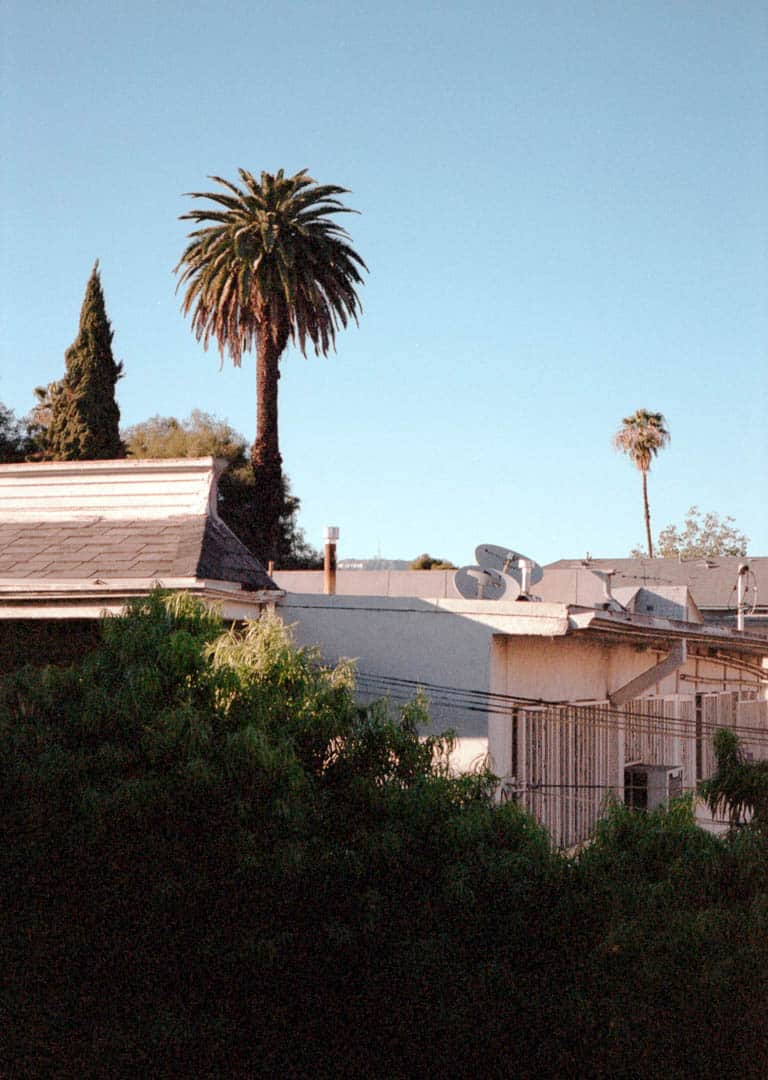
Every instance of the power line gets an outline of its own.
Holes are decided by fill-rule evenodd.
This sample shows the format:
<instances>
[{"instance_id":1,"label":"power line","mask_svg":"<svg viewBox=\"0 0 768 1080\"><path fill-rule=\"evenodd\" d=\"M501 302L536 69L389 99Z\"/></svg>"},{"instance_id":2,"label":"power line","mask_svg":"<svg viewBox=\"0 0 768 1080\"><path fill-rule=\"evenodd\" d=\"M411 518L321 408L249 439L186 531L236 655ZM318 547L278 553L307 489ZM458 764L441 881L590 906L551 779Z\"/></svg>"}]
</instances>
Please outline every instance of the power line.
<instances>
[{"instance_id":1,"label":"power line","mask_svg":"<svg viewBox=\"0 0 768 1080\"><path fill-rule=\"evenodd\" d=\"M649 720L653 719L665 722L691 723L684 718L669 717L666 713L651 712L646 705L640 710L623 707L616 707L600 702L575 703L570 701L537 699L513 695L452 687L414 680L406 680L389 676L358 672L357 681L375 684L398 691L406 691L410 696L421 690L437 703L443 703L465 708L469 711L479 711L506 715L511 708L525 708L531 710L567 709L582 712L590 710L610 711L612 716L628 716L634 719L639 715ZM641 699L650 704L655 699Z\"/></svg>"},{"instance_id":2,"label":"power line","mask_svg":"<svg viewBox=\"0 0 768 1080\"><path fill-rule=\"evenodd\" d=\"M633 708L610 706L600 702L575 702L571 700L534 698L493 691L479 690L432 683L425 680L415 680L357 671L356 678L360 681L376 682L388 686L405 689L414 694L420 690L426 693L431 697L441 695L449 699L464 699L467 703L467 708L471 709L475 702L481 702L483 712L492 711L495 706L507 707L512 706L534 708L546 708L555 707L580 709L597 708L610 708L614 715L638 715ZM666 720L671 719L665 714L648 712L643 715ZM750 685L757 689L757 684L738 680L739 686ZM652 698L640 699L645 703L655 702Z\"/></svg>"},{"instance_id":3,"label":"power line","mask_svg":"<svg viewBox=\"0 0 768 1080\"><path fill-rule=\"evenodd\" d=\"M558 723L589 722L592 728L629 731L639 734L658 734L690 738L709 734L726 725L750 742L768 746L768 731L765 727L746 724L726 724L700 717L676 717L649 711L648 705L638 709L616 708L600 703L576 704L465 689L358 672L357 680L365 692L382 693L400 701L409 701L418 690L425 693L434 707L509 717L514 710L522 710L533 720L532 712L543 714L554 710L567 714L556 717ZM649 703L655 699L642 699Z\"/></svg>"}]
</instances>

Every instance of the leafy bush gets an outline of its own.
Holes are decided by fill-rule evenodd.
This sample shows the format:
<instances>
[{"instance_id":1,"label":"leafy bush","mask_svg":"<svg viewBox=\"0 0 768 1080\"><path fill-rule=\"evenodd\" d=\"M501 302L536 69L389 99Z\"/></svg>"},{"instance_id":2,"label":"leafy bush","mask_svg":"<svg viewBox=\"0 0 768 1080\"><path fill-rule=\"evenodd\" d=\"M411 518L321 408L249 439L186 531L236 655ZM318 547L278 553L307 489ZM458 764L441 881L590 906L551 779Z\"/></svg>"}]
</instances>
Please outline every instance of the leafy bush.
<instances>
[{"instance_id":1,"label":"leafy bush","mask_svg":"<svg viewBox=\"0 0 768 1080\"><path fill-rule=\"evenodd\" d=\"M615 805L577 860L553 853L547 834L514 804L494 804L495 779L486 773L453 776L448 766L451 735L419 737L426 710L418 699L395 714L385 703L356 704L351 667L323 668L314 651L295 648L285 627L271 617L232 631L190 599L155 594L104 624L102 645L73 669L27 669L0 681L0 880L13 883L0 914L0 1006L8 1017L0 1044L0 1072L16 1077L101 1075L194 1076L528 1076L662 1076L762 1077L768 1054L763 1018L768 999L768 853L754 830L721 841L698 831L685 804L641 816Z\"/></svg>"},{"instance_id":2,"label":"leafy bush","mask_svg":"<svg viewBox=\"0 0 768 1080\"><path fill-rule=\"evenodd\" d=\"M723 809L727 811L734 826L750 822L750 827L764 834L768 829L768 761L749 761L745 756L738 738L731 729L718 729L713 738L713 745L716 761L716 770L712 777L699 786L713 813Z\"/></svg>"},{"instance_id":3,"label":"leafy bush","mask_svg":"<svg viewBox=\"0 0 768 1080\"><path fill-rule=\"evenodd\" d=\"M409 568L413 570L433 570L456 569L455 565L450 561L443 559L434 557L427 553L422 553L415 558L410 564Z\"/></svg>"}]
</instances>

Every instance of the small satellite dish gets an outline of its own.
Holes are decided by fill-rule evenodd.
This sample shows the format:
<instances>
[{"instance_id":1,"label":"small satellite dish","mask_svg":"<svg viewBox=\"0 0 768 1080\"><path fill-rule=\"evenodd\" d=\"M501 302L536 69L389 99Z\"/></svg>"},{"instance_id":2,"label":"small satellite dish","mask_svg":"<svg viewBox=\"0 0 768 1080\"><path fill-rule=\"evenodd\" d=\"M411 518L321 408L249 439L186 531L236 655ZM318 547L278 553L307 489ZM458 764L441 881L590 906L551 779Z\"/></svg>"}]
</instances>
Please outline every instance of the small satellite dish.
<instances>
[{"instance_id":1,"label":"small satellite dish","mask_svg":"<svg viewBox=\"0 0 768 1080\"><path fill-rule=\"evenodd\" d=\"M519 593L518 583L512 578L493 569L488 569L478 566L465 566L456 571L454 578L455 586L461 597L468 599L498 600L503 598L514 601Z\"/></svg>"},{"instance_id":2,"label":"small satellite dish","mask_svg":"<svg viewBox=\"0 0 768 1080\"><path fill-rule=\"evenodd\" d=\"M533 560L520 553L508 548L489 544L481 544L475 550L475 556L479 565L484 569L493 570L503 574L512 576L518 584L523 593L527 593L529 588L541 581L543 574L541 566Z\"/></svg>"}]
</instances>

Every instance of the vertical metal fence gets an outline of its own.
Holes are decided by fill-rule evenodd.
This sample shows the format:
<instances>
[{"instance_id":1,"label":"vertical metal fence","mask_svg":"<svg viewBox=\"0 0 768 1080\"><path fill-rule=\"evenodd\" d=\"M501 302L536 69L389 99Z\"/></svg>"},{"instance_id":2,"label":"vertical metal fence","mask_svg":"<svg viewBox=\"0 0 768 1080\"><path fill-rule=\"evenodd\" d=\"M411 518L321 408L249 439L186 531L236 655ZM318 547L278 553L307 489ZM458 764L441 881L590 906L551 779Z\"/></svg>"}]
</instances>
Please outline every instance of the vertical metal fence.
<instances>
[{"instance_id":1,"label":"vertical metal fence","mask_svg":"<svg viewBox=\"0 0 768 1080\"><path fill-rule=\"evenodd\" d=\"M501 799L515 799L550 831L555 846L568 848L587 840L604 809L607 796L623 797L624 767L637 763L682 769L682 790L694 791L699 780L712 774L715 765L711 737L719 726L736 729L747 753L755 759L768 758L768 701L756 699L754 694L727 693L643 698L617 709L605 704L532 707L518 707L512 711L512 758L501 788Z\"/></svg>"}]
</instances>

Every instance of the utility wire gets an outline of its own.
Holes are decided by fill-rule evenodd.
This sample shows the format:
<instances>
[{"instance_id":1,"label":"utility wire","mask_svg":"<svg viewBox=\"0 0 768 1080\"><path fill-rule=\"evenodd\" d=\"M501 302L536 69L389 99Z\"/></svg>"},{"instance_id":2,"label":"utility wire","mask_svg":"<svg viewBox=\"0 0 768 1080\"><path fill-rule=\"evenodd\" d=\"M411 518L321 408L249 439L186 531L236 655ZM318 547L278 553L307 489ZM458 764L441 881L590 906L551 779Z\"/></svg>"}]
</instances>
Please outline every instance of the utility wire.
<instances>
[{"instance_id":1,"label":"utility wire","mask_svg":"<svg viewBox=\"0 0 768 1080\"><path fill-rule=\"evenodd\" d=\"M589 722L590 728L631 731L640 734L665 734L687 738L711 733L726 725L750 742L768 746L768 731L765 727L746 724L726 724L700 717L675 717L642 709L615 708L601 704L578 704L562 702L552 702L510 695L469 690L358 672L357 679L361 689L370 693L382 693L400 701L410 701L417 690L422 690L428 697L431 704L437 707L493 715L509 716L513 709L526 711L529 719L536 720L535 713L543 714L552 710L567 712L566 716L557 716L557 722L565 723Z\"/></svg>"},{"instance_id":2,"label":"utility wire","mask_svg":"<svg viewBox=\"0 0 768 1080\"><path fill-rule=\"evenodd\" d=\"M644 719L689 724L694 722L683 717L672 717L662 712L653 712L648 708L655 699L642 699L645 704L642 709L611 706L602 702L576 703L569 701L549 701L513 695L443 686L422 681L400 679L395 677L358 672L356 681L371 684L377 684L393 691L392 697L399 691L412 696L420 690L436 703L445 703L475 711L507 714L511 708L523 708L531 710L567 709L585 713L590 710L610 710L612 717L622 716L634 719L640 716Z\"/></svg>"},{"instance_id":3,"label":"utility wire","mask_svg":"<svg viewBox=\"0 0 768 1080\"><path fill-rule=\"evenodd\" d=\"M572 700L535 698L508 694L496 691L475 690L431 683L424 680L413 680L358 671L355 676L360 681L376 682L395 688L400 687L414 695L419 689L431 697L440 695L453 700L460 698L467 702L470 709L475 702L481 703L482 711L489 711L489 707L500 706L505 707L512 706L533 708L537 707L599 708L610 707L615 715L636 715L636 711L630 708L610 706L596 702L573 702ZM648 713L643 714L665 720L670 719L663 713ZM758 689L756 682L745 684L743 680L738 680L739 685L751 685ZM649 703L655 700L651 698L642 700Z\"/></svg>"}]
</instances>

